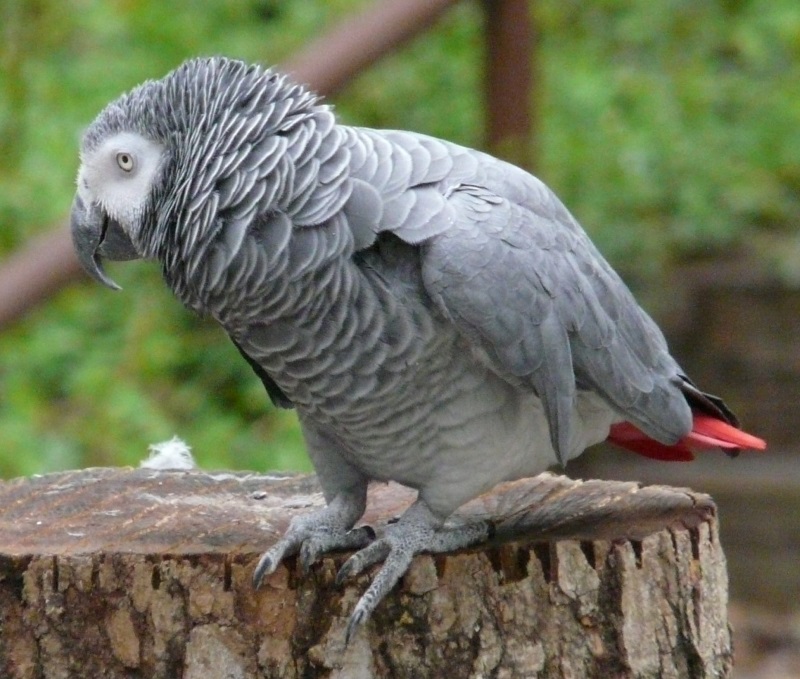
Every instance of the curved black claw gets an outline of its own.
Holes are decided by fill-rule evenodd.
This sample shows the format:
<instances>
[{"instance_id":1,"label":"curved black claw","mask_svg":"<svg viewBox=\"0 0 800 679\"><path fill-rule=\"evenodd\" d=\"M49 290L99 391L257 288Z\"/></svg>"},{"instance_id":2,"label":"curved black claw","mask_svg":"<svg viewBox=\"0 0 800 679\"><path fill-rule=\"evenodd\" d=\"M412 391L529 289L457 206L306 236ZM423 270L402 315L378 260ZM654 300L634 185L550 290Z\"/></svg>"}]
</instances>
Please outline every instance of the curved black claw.
<instances>
[{"instance_id":1,"label":"curved black claw","mask_svg":"<svg viewBox=\"0 0 800 679\"><path fill-rule=\"evenodd\" d=\"M346 579L356 576L370 566L380 562L386 559L392 549L392 543L390 538L385 537L373 541L350 557L348 559L339 570L336 577L336 584L341 585Z\"/></svg>"},{"instance_id":2,"label":"curved black claw","mask_svg":"<svg viewBox=\"0 0 800 679\"><path fill-rule=\"evenodd\" d=\"M460 549L484 540L491 531L487 522L478 522L443 528L434 525L434 519L425 506L413 505L398 523L388 527L385 535L354 554L343 564L336 576L336 583L341 584L345 579L357 575L376 563L384 561L368 588L356 605L347 626L346 643L350 641L359 628L364 625L377 606L407 571L415 555L422 552L441 553Z\"/></svg>"},{"instance_id":3,"label":"curved black claw","mask_svg":"<svg viewBox=\"0 0 800 679\"><path fill-rule=\"evenodd\" d=\"M321 553L338 549L363 547L375 533L368 527L350 530L363 514L366 500L366 481L333 497L325 507L310 514L293 517L284 535L263 554L255 568L252 580L255 588L260 587L266 577L275 571L280 563L286 558L301 552L300 561L303 570L307 571Z\"/></svg>"},{"instance_id":4,"label":"curved black claw","mask_svg":"<svg viewBox=\"0 0 800 679\"><path fill-rule=\"evenodd\" d=\"M369 545L375 538L375 531L368 524L353 529L343 534L333 533L325 535L315 535L304 541L300 550L300 564L304 575L308 574L312 565L317 561L322 554L332 551L354 549L361 549Z\"/></svg>"},{"instance_id":5,"label":"curved black claw","mask_svg":"<svg viewBox=\"0 0 800 679\"><path fill-rule=\"evenodd\" d=\"M369 544L376 539L376 533L372 526L366 524L364 525L352 530L351 532L359 531L363 531L365 539L364 546Z\"/></svg>"},{"instance_id":6,"label":"curved black claw","mask_svg":"<svg viewBox=\"0 0 800 679\"><path fill-rule=\"evenodd\" d=\"M345 638L345 648L348 647L352 639L359 629L369 616L369 612L356 609L349 619L347 626Z\"/></svg>"},{"instance_id":7,"label":"curved black claw","mask_svg":"<svg viewBox=\"0 0 800 679\"><path fill-rule=\"evenodd\" d=\"M362 526L353 530L339 529L324 524L320 526L314 525L312 516L310 520L296 520L282 538L263 554L255 568L252 578L253 586L257 589L262 585L265 578L274 572L284 559L299 552L299 559L303 574L307 575L311 567L322 554L332 551L352 549L361 549L369 545L375 537L375 531L369 526Z\"/></svg>"},{"instance_id":8,"label":"curved black claw","mask_svg":"<svg viewBox=\"0 0 800 679\"><path fill-rule=\"evenodd\" d=\"M357 573L384 557L377 558L386 550L390 551L382 567L377 573L369 587L357 603L348 623L346 639L347 644L352 636L369 618L376 607L407 571L414 556L418 551L405 549L384 539L372 544L384 543L380 547L370 551L365 558L359 560L355 558L370 550L372 545L359 552L348 560L341 570L337 578L345 571L345 577ZM354 564L347 570L348 564Z\"/></svg>"},{"instance_id":9,"label":"curved black claw","mask_svg":"<svg viewBox=\"0 0 800 679\"><path fill-rule=\"evenodd\" d=\"M254 589L259 589L263 582L264 578L273 572L277 566L273 561L269 552L263 554L255 568L252 578L252 582Z\"/></svg>"},{"instance_id":10,"label":"curved black claw","mask_svg":"<svg viewBox=\"0 0 800 679\"><path fill-rule=\"evenodd\" d=\"M285 535L263 554L255 568L252 580L254 588L258 589L263 583L264 579L275 571L283 559L298 552L305 539L310 533L306 526L306 520L294 520Z\"/></svg>"}]
</instances>

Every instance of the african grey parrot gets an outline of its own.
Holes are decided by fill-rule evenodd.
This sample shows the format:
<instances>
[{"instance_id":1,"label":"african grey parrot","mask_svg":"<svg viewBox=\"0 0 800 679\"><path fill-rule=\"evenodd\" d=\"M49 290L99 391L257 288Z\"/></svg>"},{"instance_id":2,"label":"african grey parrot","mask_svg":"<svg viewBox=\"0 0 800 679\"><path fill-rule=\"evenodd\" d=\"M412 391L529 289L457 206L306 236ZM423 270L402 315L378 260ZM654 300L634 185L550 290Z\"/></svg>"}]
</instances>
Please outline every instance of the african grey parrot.
<instances>
[{"instance_id":1,"label":"african grey parrot","mask_svg":"<svg viewBox=\"0 0 800 679\"><path fill-rule=\"evenodd\" d=\"M383 560L384 564L350 617L350 635L405 572L416 553L454 550L487 538L488 525L444 525L456 508L500 482L536 474L579 455L586 447L608 438L641 454L664 459L687 459L697 448L764 448L764 442L741 431L724 402L697 389L669 354L664 337L557 197L535 176L489 155L421 134L343 126L314 94L277 72L221 57L190 60L160 80L146 82L107 106L85 133L71 223L75 247L85 269L97 280L114 288L99 259L157 259L167 284L186 307L216 319L262 381L274 405L295 408L327 504L324 509L295 519L282 539L263 555L253 577L257 586L287 556L298 553L305 569L329 549L360 549L341 568L339 580ZM364 513L368 482L393 480L418 490L417 501L377 539L368 527L353 528Z\"/></svg>"}]
</instances>

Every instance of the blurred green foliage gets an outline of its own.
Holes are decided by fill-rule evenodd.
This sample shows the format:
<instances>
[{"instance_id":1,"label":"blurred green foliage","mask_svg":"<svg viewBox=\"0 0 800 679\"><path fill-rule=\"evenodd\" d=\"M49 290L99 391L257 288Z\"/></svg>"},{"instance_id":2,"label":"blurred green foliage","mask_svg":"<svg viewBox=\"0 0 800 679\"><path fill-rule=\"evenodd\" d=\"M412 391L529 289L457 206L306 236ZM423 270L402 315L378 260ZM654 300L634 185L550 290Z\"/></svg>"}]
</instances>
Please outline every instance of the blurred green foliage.
<instances>
[{"instance_id":1,"label":"blurred green foliage","mask_svg":"<svg viewBox=\"0 0 800 679\"><path fill-rule=\"evenodd\" d=\"M634 283L653 281L675 261L736 251L744 241L794 276L800 261L800 238L796 227L800 204L800 4L795 0L666 0L657 4L626 0L538 0L530 4L540 33L537 86L533 96L539 123L535 163L538 174L559 193L616 266ZM75 286L0 337L0 477L91 465L135 464L146 455L147 444L179 434L193 446L201 465L212 468L309 469L293 414L271 409L259 383L217 327L184 311L165 289L153 265L138 263L113 265L112 274L126 289L116 294L88 283ZM189 56L219 53L265 63L280 63L333 22L365 5L367 0L231 0L159 2L152 0L5 0L0 8L0 251L6 252L65 216L71 200L80 131L110 99L146 78L159 77ZM415 129L473 146L481 146L482 100L481 14L477 2L462 2L431 32L360 77L334 100L344 121L362 125Z\"/></svg>"},{"instance_id":2,"label":"blurred green foliage","mask_svg":"<svg viewBox=\"0 0 800 679\"><path fill-rule=\"evenodd\" d=\"M668 0L657 2L537 2L544 44L542 173L571 206L611 260L630 276L645 280L658 274L665 264L690 257L721 255L747 239L764 255L774 257L800 246L797 227L800 202L800 4L792 0ZM787 258L777 262L796 281L800 261Z\"/></svg>"}]
</instances>

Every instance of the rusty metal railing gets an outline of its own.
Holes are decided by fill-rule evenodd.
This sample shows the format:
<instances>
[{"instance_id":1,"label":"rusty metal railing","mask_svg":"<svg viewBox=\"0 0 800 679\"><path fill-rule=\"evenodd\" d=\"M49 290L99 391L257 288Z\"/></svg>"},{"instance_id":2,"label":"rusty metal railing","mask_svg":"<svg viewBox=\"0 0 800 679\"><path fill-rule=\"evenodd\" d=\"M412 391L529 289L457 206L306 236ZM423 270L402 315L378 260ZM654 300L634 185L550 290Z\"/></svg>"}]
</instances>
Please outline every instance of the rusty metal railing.
<instances>
[{"instance_id":1,"label":"rusty metal railing","mask_svg":"<svg viewBox=\"0 0 800 679\"><path fill-rule=\"evenodd\" d=\"M332 94L365 69L434 24L441 15L460 0L380 0L356 16L350 17L310 44L282 65L283 69L321 94ZM486 141L489 148L515 162L531 166L529 151L532 143L533 118L530 107L534 47L528 0L481 0L485 16L486 73L484 95L486 110ZM13 323L67 285L79 279L83 273L74 254L68 229L60 225L32 239L0 264L0 330Z\"/></svg>"}]
</instances>

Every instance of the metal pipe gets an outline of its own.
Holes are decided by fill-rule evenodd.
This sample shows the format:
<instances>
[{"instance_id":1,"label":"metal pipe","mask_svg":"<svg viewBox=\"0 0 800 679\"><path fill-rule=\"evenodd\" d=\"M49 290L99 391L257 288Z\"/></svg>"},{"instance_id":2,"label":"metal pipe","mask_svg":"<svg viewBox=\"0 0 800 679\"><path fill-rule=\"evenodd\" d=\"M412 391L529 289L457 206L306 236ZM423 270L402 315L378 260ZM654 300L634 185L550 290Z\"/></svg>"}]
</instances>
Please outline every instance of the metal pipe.
<instances>
[{"instance_id":1,"label":"metal pipe","mask_svg":"<svg viewBox=\"0 0 800 679\"><path fill-rule=\"evenodd\" d=\"M81 275L82 271L72 246L71 236L67 227L61 226L32 238L7 258L0 267L0 329L10 324Z\"/></svg>"},{"instance_id":2,"label":"metal pipe","mask_svg":"<svg viewBox=\"0 0 800 679\"><path fill-rule=\"evenodd\" d=\"M339 90L362 71L432 25L451 6L460 0L382 0L367 8L361 13L345 20L311 43L281 66L281 70L291 74L295 79L306 84L319 93L329 95Z\"/></svg>"},{"instance_id":3,"label":"metal pipe","mask_svg":"<svg viewBox=\"0 0 800 679\"><path fill-rule=\"evenodd\" d=\"M534 117L532 111L531 91L533 86L535 38L531 16L529 0L482 0L485 19L486 68L484 85L486 116L486 144L492 152L516 164L531 169L535 166L534 149Z\"/></svg>"}]
</instances>

